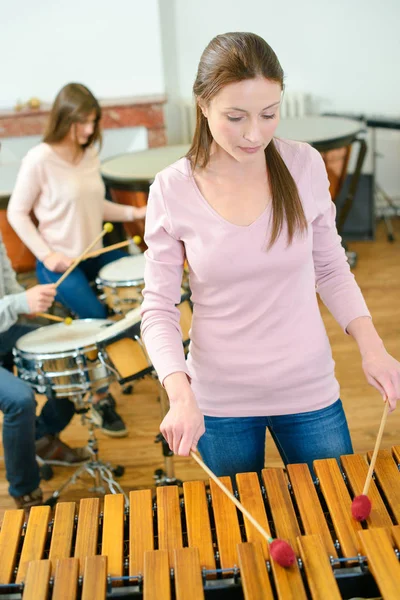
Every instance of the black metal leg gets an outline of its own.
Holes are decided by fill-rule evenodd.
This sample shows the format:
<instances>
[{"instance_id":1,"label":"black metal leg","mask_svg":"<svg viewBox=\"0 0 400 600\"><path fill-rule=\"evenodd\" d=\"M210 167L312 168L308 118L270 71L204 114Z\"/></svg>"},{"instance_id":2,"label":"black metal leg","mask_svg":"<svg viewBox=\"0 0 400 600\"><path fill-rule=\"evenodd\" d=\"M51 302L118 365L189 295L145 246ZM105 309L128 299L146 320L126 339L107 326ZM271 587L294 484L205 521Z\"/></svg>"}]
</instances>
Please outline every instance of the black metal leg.
<instances>
[{"instance_id":1,"label":"black metal leg","mask_svg":"<svg viewBox=\"0 0 400 600\"><path fill-rule=\"evenodd\" d=\"M88 399L84 400L82 397L72 398L75 403L77 412L81 413L82 424L88 426L88 441L87 446L90 452L90 458L83 464L77 468L70 478L67 479L50 497L45 503L53 507L63 491L78 481L82 475L90 475L94 483L93 487L88 490L103 494L108 493L116 494L120 493L124 495L125 503L128 504L128 498L121 486L114 478L123 475L125 468L119 465L114 466L107 462L103 462L99 457L98 441L95 432L96 425L89 415L87 415L88 404L91 404Z\"/></svg>"}]
</instances>

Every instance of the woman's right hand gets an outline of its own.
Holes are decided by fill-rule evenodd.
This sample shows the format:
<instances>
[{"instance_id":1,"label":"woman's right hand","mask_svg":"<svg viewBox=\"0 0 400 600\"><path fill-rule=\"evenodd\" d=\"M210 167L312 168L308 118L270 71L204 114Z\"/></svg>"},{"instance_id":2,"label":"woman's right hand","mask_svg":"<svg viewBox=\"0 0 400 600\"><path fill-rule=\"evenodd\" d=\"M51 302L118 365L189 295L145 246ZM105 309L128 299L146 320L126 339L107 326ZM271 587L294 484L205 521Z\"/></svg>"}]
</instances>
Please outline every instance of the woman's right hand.
<instances>
[{"instance_id":1,"label":"woman's right hand","mask_svg":"<svg viewBox=\"0 0 400 600\"><path fill-rule=\"evenodd\" d=\"M168 395L170 404L170 409L160 425L160 430L174 454L184 456L189 456L191 450L196 450L199 439L205 433L204 418L198 406L194 395L185 373L179 372L166 377L164 381L164 385Z\"/></svg>"},{"instance_id":2,"label":"woman's right hand","mask_svg":"<svg viewBox=\"0 0 400 600\"><path fill-rule=\"evenodd\" d=\"M59 273L64 273L69 267L73 263L73 259L59 252L53 252L45 258L43 262L46 268L51 271Z\"/></svg>"}]
</instances>

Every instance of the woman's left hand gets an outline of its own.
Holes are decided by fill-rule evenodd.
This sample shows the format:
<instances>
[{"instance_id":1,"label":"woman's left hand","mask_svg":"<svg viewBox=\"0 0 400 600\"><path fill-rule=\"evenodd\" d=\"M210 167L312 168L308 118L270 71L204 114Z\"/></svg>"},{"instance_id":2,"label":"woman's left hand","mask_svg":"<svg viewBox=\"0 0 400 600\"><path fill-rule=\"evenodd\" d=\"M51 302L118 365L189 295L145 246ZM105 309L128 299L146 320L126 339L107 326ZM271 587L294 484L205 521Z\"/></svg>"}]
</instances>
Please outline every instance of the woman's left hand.
<instances>
[{"instance_id":1,"label":"woman's left hand","mask_svg":"<svg viewBox=\"0 0 400 600\"><path fill-rule=\"evenodd\" d=\"M384 400L388 400L390 407L390 412L396 408L396 403L400 398L400 363L388 353L384 347L376 350L367 352L362 356L362 366L368 382L380 392Z\"/></svg>"}]
</instances>

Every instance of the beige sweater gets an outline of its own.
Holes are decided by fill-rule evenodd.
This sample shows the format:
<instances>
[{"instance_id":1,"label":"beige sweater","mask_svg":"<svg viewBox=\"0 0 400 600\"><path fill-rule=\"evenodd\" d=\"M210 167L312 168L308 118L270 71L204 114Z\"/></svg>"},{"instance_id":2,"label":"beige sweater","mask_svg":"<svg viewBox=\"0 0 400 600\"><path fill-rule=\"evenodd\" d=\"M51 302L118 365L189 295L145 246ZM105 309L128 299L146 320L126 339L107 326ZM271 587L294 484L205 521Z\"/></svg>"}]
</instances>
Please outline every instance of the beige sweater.
<instances>
[{"instance_id":1,"label":"beige sweater","mask_svg":"<svg viewBox=\"0 0 400 600\"><path fill-rule=\"evenodd\" d=\"M14 190L8 206L8 220L21 239L41 262L52 252L61 252L74 259L84 250L102 230L103 221L112 221L117 222L133 220L133 207L120 205L105 200L105 188L100 173L100 161L95 148L87 148L79 164L74 165L64 160L47 143L42 143L30 150L22 162ZM31 216L32 211L38 222L38 227L33 223ZM102 246L101 240L94 249Z\"/></svg>"}]
</instances>

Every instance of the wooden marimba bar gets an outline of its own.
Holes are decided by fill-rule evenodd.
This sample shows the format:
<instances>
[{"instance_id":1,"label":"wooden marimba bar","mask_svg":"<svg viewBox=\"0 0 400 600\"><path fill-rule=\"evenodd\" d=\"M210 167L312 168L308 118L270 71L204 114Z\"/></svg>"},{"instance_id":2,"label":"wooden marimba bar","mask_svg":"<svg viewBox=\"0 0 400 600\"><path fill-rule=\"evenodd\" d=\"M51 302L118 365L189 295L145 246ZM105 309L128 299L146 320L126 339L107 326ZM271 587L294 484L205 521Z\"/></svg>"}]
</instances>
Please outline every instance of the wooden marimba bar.
<instances>
[{"instance_id":1,"label":"wooden marimba bar","mask_svg":"<svg viewBox=\"0 0 400 600\"><path fill-rule=\"evenodd\" d=\"M184 482L182 499L177 486L157 487L155 501L150 490L130 491L130 506L125 508L123 495L106 495L102 514L99 498L81 499L77 518L75 502L59 502L52 520L49 506L32 508L26 526L22 510L9 510L5 514L0 533L0 600L21 597L25 600L102 600L106 598L143 598L147 600L194 600L212 598L262 600L334 600L343 598L380 596L386 600L398 600L400 596L400 566L397 549L400 545L400 445L379 453L369 494L373 509L366 523L361 525L351 517L352 496L361 494L368 467L361 455L348 455L341 458L345 478L334 459L317 460L314 464L318 484L313 483L307 466L302 464L288 465L287 469L269 468L262 471L261 482L255 472L236 475L237 493L241 502L271 535L289 541L299 560L287 570L271 560L268 545L255 528L247 521L213 481L209 481L209 489L203 481ZM221 478L227 487L232 490L231 479Z\"/></svg>"}]
</instances>

